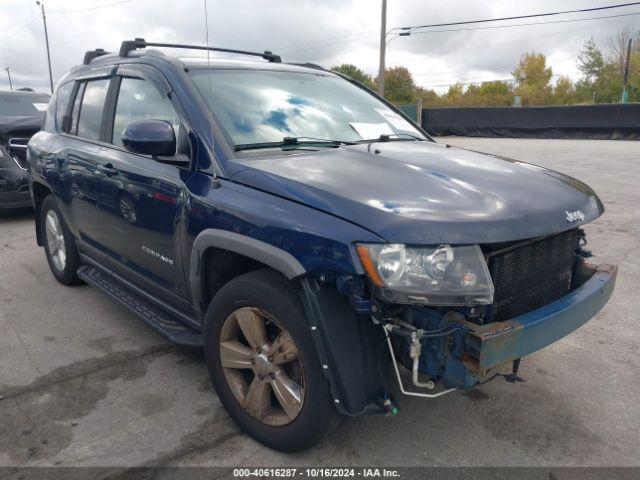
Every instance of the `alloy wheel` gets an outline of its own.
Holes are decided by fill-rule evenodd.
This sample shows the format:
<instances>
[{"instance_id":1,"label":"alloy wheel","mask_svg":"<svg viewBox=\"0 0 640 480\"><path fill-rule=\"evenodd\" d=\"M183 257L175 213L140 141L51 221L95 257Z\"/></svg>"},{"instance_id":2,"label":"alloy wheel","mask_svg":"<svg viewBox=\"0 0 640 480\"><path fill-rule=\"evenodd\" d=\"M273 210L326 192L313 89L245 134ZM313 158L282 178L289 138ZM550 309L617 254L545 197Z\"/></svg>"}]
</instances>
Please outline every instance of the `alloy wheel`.
<instances>
[{"instance_id":1,"label":"alloy wheel","mask_svg":"<svg viewBox=\"0 0 640 480\"><path fill-rule=\"evenodd\" d=\"M227 317L223 325L220 337L220 359L227 384L238 402L247 413L264 424L272 426L286 425L296 419L302 409L304 401L304 372L298 349L290 335L276 320L260 309L246 307L237 310Z\"/></svg>"},{"instance_id":2,"label":"alloy wheel","mask_svg":"<svg viewBox=\"0 0 640 480\"><path fill-rule=\"evenodd\" d=\"M46 215L45 227L46 233L46 238L50 256L55 269L61 272L65 269L67 257L62 227L57 213L53 210L49 210Z\"/></svg>"}]
</instances>

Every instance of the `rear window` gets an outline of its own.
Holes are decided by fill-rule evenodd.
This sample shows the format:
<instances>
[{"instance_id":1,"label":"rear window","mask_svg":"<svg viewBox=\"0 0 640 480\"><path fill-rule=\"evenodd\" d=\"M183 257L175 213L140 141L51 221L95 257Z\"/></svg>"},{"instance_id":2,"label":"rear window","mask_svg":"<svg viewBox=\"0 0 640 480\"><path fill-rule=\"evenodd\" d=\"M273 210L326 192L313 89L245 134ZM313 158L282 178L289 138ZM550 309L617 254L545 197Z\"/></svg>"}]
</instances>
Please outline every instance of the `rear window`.
<instances>
[{"instance_id":1,"label":"rear window","mask_svg":"<svg viewBox=\"0 0 640 480\"><path fill-rule=\"evenodd\" d=\"M84 138L96 140L100 138L102 119L108 87L111 80L107 79L87 81L82 98L78 120L77 129L77 135Z\"/></svg>"},{"instance_id":2,"label":"rear window","mask_svg":"<svg viewBox=\"0 0 640 480\"><path fill-rule=\"evenodd\" d=\"M50 96L45 94L18 92L0 92L0 116L42 116L47 108Z\"/></svg>"}]
</instances>

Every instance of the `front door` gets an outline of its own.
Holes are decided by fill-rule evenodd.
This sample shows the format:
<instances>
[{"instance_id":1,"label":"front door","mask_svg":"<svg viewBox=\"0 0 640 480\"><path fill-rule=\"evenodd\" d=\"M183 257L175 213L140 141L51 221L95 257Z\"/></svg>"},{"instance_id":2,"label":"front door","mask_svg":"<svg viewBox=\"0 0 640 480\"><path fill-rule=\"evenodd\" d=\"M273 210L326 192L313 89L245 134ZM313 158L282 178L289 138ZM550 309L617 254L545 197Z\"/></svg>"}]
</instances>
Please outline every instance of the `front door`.
<instances>
[{"instance_id":1,"label":"front door","mask_svg":"<svg viewBox=\"0 0 640 480\"><path fill-rule=\"evenodd\" d=\"M112 128L108 128L110 147L105 147L102 152L98 190L98 218L101 240L107 251L110 267L118 274L147 291L180 308L188 308L187 293L181 254L182 214L185 197L185 181L190 175L190 170L160 163L148 156L128 152L122 145L121 137L125 128L132 122L145 119L167 120L173 124L178 140L178 152L188 154L190 149L185 130L185 122L179 118L171 101L158 83L139 72L128 70L117 76L117 95L113 96L113 109Z\"/></svg>"}]
</instances>

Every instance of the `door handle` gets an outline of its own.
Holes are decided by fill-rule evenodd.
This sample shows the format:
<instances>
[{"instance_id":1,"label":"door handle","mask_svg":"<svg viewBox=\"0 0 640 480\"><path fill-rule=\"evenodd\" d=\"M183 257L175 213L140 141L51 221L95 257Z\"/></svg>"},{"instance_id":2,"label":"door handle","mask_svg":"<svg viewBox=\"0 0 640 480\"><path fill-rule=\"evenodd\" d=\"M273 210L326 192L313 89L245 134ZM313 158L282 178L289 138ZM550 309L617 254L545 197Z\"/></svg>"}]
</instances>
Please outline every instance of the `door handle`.
<instances>
[{"instance_id":1,"label":"door handle","mask_svg":"<svg viewBox=\"0 0 640 480\"><path fill-rule=\"evenodd\" d=\"M118 174L118 172L115 168L112 163L107 163L105 164L101 164L97 166L97 169L102 173L108 176L114 176Z\"/></svg>"}]
</instances>

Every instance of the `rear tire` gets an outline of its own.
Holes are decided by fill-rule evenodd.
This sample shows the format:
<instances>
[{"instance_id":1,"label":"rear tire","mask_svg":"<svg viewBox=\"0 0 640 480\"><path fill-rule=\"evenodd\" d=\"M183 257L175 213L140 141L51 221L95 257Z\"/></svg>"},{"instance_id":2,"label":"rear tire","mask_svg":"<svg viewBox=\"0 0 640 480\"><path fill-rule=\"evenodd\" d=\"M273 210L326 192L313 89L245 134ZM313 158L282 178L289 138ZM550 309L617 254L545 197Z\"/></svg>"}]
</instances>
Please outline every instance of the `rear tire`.
<instances>
[{"instance_id":1,"label":"rear tire","mask_svg":"<svg viewBox=\"0 0 640 480\"><path fill-rule=\"evenodd\" d=\"M241 275L224 285L215 296L206 313L204 333L206 361L212 382L224 406L240 428L256 440L273 449L289 452L305 450L313 446L338 425L340 416L335 408L311 338L310 331L300 299L293 285L278 273L270 270L258 270ZM263 400L255 402L263 394Z\"/></svg>"},{"instance_id":2,"label":"rear tire","mask_svg":"<svg viewBox=\"0 0 640 480\"><path fill-rule=\"evenodd\" d=\"M53 196L49 195L43 200L40 212L41 232L43 232L45 253L52 273L59 282L65 285L75 285L82 282L77 275L77 271L80 265L79 258L74 238L67 226Z\"/></svg>"}]
</instances>

